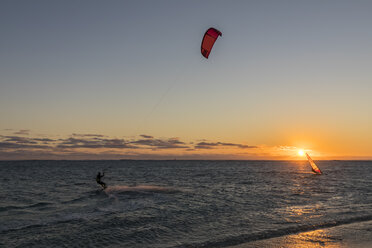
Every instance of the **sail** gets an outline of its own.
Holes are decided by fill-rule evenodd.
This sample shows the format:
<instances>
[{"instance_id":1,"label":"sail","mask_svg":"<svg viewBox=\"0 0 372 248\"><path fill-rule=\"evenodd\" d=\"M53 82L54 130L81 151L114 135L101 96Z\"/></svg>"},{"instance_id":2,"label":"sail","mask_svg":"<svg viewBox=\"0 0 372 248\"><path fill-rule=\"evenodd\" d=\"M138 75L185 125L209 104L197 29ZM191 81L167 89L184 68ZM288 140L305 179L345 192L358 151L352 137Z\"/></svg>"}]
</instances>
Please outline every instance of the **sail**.
<instances>
[{"instance_id":1,"label":"sail","mask_svg":"<svg viewBox=\"0 0 372 248\"><path fill-rule=\"evenodd\" d=\"M317 174L322 174L322 172L317 166L308 154L306 153L307 158L312 168L312 171Z\"/></svg>"}]
</instances>

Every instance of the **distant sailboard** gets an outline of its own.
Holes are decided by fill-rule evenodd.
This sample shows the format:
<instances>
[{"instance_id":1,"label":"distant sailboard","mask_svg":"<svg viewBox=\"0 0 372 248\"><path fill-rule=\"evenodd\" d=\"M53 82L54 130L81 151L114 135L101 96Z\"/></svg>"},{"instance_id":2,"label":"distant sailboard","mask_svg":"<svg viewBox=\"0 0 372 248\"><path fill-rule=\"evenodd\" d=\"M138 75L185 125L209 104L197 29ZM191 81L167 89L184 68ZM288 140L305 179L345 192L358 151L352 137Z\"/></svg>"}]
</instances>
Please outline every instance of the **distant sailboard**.
<instances>
[{"instance_id":1,"label":"distant sailboard","mask_svg":"<svg viewBox=\"0 0 372 248\"><path fill-rule=\"evenodd\" d=\"M307 158L312 168L312 171L317 174L322 174L322 172L318 167L307 153L306 154Z\"/></svg>"}]
</instances>

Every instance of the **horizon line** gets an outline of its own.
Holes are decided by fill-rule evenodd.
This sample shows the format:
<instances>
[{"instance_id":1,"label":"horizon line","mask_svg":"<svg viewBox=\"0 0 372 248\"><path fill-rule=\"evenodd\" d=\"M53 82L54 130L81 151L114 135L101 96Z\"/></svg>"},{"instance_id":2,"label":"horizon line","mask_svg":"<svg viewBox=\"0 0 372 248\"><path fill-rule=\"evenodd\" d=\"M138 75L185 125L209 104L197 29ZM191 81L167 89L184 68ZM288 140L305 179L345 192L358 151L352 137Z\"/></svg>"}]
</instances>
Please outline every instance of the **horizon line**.
<instances>
[{"instance_id":1,"label":"horizon line","mask_svg":"<svg viewBox=\"0 0 372 248\"><path fill-rule=\"evenodd\" d=\"M4 160L0 159L0 162L24 161L307 161L307 159L10 159ZM313 159L316 161L361 161L372 162L372 159Z\"/></svg>"}]
</instances>

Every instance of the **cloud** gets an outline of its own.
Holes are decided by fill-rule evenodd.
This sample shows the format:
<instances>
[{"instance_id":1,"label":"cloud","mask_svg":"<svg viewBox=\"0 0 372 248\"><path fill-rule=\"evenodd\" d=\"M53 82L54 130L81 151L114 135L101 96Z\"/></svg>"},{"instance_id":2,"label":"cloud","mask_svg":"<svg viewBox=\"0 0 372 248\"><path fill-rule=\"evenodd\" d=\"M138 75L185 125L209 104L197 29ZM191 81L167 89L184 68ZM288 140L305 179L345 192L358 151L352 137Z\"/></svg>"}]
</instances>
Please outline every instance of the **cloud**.
<instances>
[{"instance_id":1,"label":"cloud","mask_svg":"<svg viewBox=\"0 0 372 248\"><path fill-rule=\"evenodd\" d=\"M31 130L25 129L21 130L18 131L13 133L13 134L20 135L29 135L30 131Z\"/></svg>"},{"instance_id":2,"label":"cloud","mask_svg":"<svg viewBox=\"0 0 372 248\"><path fill-rule=\"evenodd\" d=\"M45 142L43 143L51 142L55 142L56 140L55 139L45 138L33 138L34 141Z\"/></svg>"},{"instance_id":3,"label":"cloud","mask_svg":"<svg viewBox=\"0 0 372 248\"><path fill-rule=\"evenodd\" d=\"M61 139L59 145L58 143L57 148L118 148L116 149L130 148L132 149L137 147L131 145L123 139L106 139L95 137L94 139L90 139L80 138L79 139L71 137L72 138L65 139Z\"/></svg>"},{"instance_id":4,"label":"cloud","mask_svg":"<svg viewBox=\"0 0 372 248\"><path fill-rule=\"evenodd\" d=\"M51 149L55 146L48 143L55 141L53 139L43 138L31 138L19 136L6 136L0 135L0 149L4 151L9 149L14 150L26 149L30 150L37 149L42 149L46 150Z\"/></svg>"},{"instance_id":5,"label":"cloud","mask_svg":"<svg viewBox=\"0 0 372 248\"><path fill-rule=\"evenodd\" d=\"M148 135L147 135L141 134L143 135L139 135L142 137L148 139L152 139L155 137Z\"/></svg>"},{"instance_id":6,"label":"cloud","mask_svg":"<svg viewBox=\"0 0 372 248\"><path fill-rule=\"evenodd\" d=\"M247 158L251 154L238 154L239 150L234 151L232 149L243 149L257 148L257 146L250 146L238 143L218 142L208 142L204 140L185 142L176 137L170 138L155 138L150 135L143 134L133 138L112 138L99 134L78 134L74 133L69 137L62 138L44 137L25 137L21 135L0 135L0 159L175 159L226 159ZM222 148L233 148L227 150Z\"/></svg>"},{"instance_id":7,"label":"cloud","mask_svg":"<svg viewBox=\"0 0 372 248\"><path fill-rule=\"evenodd\" d=\"M46 144L55 149L76 149L80 148L87 149L96 149L100 148L105 149L150 149L154 150L169 149L185 149L185 151L191 151L197 149L215 149L227 147L233 147L242 149L257 148L257 146L250 146L242 144L223 142L208 142L199 140L198 143L191 142L187 143L182 141L178 138L159 138L155 139L154 136L142 134L139 139L128 140L121 138L103 138L106 136L99 134L78 134L74 133L68 138L57 139L47 138L35 138L12 135L14 136L4 136L0 135L0 141L3 142L2 147L13 148L32 148L29 146L20 146L23 145L35 145L33 147L43 148Z\"/></svg>"},{"instance_id":8,"label":"cloud","mask_svg":"<svg viewBox=\"0 0 372 248\"><path fill-rule=\"evenodd\" d=\"M196 148L194 149L213 149L219 147L235 147L239 148L244 149L258 148L258 146L251 146L240 144L231 143L219 142L203 142L205 141L197 143L194 147Z\"/></svg>"},{"instance_id":9,"label":"cloud","mask_svg":"<svg viewBox=\"0 0 372 248\"><path fill-rule=\"evenodd\" d=\"M79 134L73 133L72 136L83 137L105 137L104 135L98 134Z\"/></svg>"},{"instance_id":10,"label":"cloud","mask_svg":"<svg viewBox=\"0 0 372 248\"><path fill-rule=\"evenodd\" d=\"M59 139L45 138L34 138L19 136L6 136L0 135L1 148L15 149L34 148L53 148L54 150L77 149L81 148L84 149L96 149L100 148L105 149L162 149L189 148L186 143L181 141L177 138L161 139L154 139L151 135L146 135L147 139L135 139L130 141L120 138L103 138L105 135L95 134L72 134L72 137Z\"/></svg>"},{"instance_id":11,"label":"cloud","mask_svg":"<svg viewBox=\"0 0 372 248\"><path fill-rule=\"evenodd\" d=\"M0 136L2 137L6 140L3 141L7 142L11 142L19 144L37 144L37 141L35 141L32 139L26 137L14 136Z\"/></svg>"},{"instance_id":12,"label":"cloud","mask_svg":"<svg viewBox=\"0 0 372 248\"><path fill-rule=\"evenodd\" d=\"M41 149L50 148L50 146L43 145L31 144L14 143L12 142L0 142L0 149Z\"/></svg>"},{"instance_id":13,"label":"cloud","mask_svg":"<svg viewBox=\"0 0 372 248\"><path fill-rule=\"evenodd\" d=\"M21 144L38 144L39 142L48 143L56 141L56 140L48 138L33 138L18 136L4 136L0 135L0 139L1 138L6 142L11 142Z\"/></svg>"},{"instance_id":14,"label":"cloud","mask_svg":"<svg viewBox=\"0 0 372 248\"><path fill-rule=\"evenodd\" d=\"M143 139L137 140L130 142L133 144L144 146L147 146L156 149L167 149L184 148L188 148L190 147L186 145L186 143L181 141L177 138L171 138L167 139Z\"/></svg>"},{"instance_id":15,"label":"cloud","mask_svg":"<svg viewBox=\"0 0 372 248\"><path fill-rule=\"evenodd\" d=\"M298 148L293 146L277 146L277 149L280 150L287 151L291 151L298 150Z\"/></svg>"},{"instance_id":16,"label":"cloud","mask_svg":"<svg viewBox=\"0 0 372 248\"><path fill-rule=\"evenodd\" d=\"M138 148L146 149L150 148L153 149L171 149L190 148L186 143L181 141L177 138L161 139L154 139L153 136L147 135L139 135L146 139L136 139L129 141L122 139L115 139L103 138L102 139L103 135L87 135L76 137L78 135L72 135L75 136L65 139L60 139L56 147L65 149L68 148L92 148L90 149L99 148L127 149L140 149Z\"/></svg>"}]
</instances>

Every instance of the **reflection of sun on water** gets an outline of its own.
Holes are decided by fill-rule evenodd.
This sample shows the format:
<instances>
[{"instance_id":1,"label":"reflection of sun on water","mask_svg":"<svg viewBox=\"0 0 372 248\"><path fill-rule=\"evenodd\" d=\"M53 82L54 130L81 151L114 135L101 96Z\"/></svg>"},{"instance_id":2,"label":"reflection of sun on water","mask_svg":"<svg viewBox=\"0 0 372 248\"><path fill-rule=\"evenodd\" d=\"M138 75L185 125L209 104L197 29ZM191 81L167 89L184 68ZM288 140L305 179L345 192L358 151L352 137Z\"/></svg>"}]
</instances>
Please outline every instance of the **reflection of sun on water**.
<instances>
[{"instance_id":1,"label":"reflection of sun on water","mask_svg":"<svg viewBox=\"0 0 372 248\"><path fill-rule=\"evenodd\" d=\"M246 246L249 247L267 247L280 248L284 247L289 248L319 248L323 247L332 248L346 248L341 243L342 239L332 234L327 230L317 230L288 235L288 236L273 238L265 240L261 240L257 241L251 243L252 246Z\"/></svg>"},{"instance_id":2,"label":"reflection of sun on water","mask_svg":"<svg viewBox=\"0 0 372 248\"><path fill-rule=\"evenodd\" d=\"M285 240L285 244L283 244L283 247L298 248L319 248L317 247L339 248L340 244L336 242L335 243L334 237L331 237L326 231L322 230L316 230L314 231L310 231L308 232L291 235Z\"/></svg>"}]
</instances>

